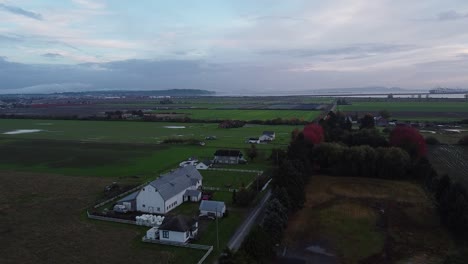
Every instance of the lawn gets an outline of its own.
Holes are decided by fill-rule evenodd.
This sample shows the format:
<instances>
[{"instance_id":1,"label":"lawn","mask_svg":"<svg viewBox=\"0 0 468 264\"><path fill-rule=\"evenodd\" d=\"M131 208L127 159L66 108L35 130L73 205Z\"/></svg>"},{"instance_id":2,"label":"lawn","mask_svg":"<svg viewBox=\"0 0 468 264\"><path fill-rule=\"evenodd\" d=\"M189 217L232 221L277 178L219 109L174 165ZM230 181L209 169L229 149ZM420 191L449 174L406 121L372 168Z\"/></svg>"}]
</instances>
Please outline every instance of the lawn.
<instances>
[{"instance_id":1,"label":"lawn","mask_svg":"<svg viewBox=\"0 0 468 264\"><path fill-rule=\"evenodd\" d=\"M207 120L247 120L245 121L254 120L269 120L279 118L287 120L294 119L309 121L313 120L319 116L321 112L313 110L252 110L228 109L224 110L219 109L215 110L211 109L179 109L175 110L170 110L169 112L181 113L192 119ZM168 110L158 110L154 113L164 113L168 112Z\"/></svg>"},{"instance_id":2,"label":"lawn","mask_svg":"<svg viewBox=\"0 0 468 264\"><path fill-rule=\"evenodd\" d=\"M339 110L347 112L352 112L356 111L361 112L366 111L373 112L377 112L382 110L386 110L392 112L468 112L468 102L352 102L352 105L342 105L338 106Z\"/></svg>"},{"instance_id":3,"label":"lawn","mask_svg":"<svg viewBox=\"0 0 468 264\"><path fill-rule=\"evenodd\" d=\"M307 199L304 208L291 218L286 229L284 242L292 256L307 258L308 254L304 249L312 245L320 245L337 256L340 263L358 263L365 260L365 263L382 263L381 259L386 252L391 252L395 262L414 263L418 259L424 263L435 263L452 249L453 243L447 231L440 225L438 216L430 201L421 187L413 183L361 178L314 176L306 188Z\"/></svg>"},{"instance_id":4,"label":"lawn","mask_svg":"<svg viewBox=\"0 0 468 264\"><path fill-rule=\"evenodd\" d=\"M241 172L225 171L221 171L205 170L201 172L203 179L203 185L205 186L225 188L238 188L249 185L253 181L257 175L257 173Z\"/></svg>"}]
</instances>

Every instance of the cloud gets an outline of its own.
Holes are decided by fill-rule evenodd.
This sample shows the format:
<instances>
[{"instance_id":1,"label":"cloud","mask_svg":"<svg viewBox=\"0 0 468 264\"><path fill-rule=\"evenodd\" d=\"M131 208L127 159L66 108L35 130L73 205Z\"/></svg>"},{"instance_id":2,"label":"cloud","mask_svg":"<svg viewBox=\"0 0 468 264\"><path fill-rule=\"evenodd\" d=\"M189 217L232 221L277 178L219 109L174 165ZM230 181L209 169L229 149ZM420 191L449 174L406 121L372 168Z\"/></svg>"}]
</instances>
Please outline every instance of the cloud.
<instances>
[{"instance_id":1,"label":"cloud","mask_svg":"<svg viewBox=\"0 0 468 264\"><path fill-rule=\"evenodd\" d=\"M63 58L64 57L60 54L56 53L47 53L40 55L47 58L55 59L59 58Z\"/></svg>"},{"instance_id":2,"label":"cloud","mask_svg":"<svg viewBox=\"0 0 468 264\"><path fill-rule=\"evenodd\" d=\"M443 21L454 20L467 19L468 17L468 13L464 13L453 10L448 10L450 11L447 11L439 13L438 18L439 20Z\"/></svg>"},{"instance_id":3,"label":"cloud","mask_svg":"<svg viewBox=\"0 0 468 264\"><path fill-rule=\"evenodd\" d=\"M266 55L283 55L295 57L307 57L330 56L346 56L345 59L354 59L378 55L379 54L384 54L395 53L415 49L418 47L411 45L387 44L355 44L351 45L333 48L311 49L306 48L296 49L270 50L258 52L261 54Z\"/></svg>"},{"instance_id":4,"label":"cloud","mask_svg":"<svg viewBox=\"0 0 468 264\"><path fill-rule=\"evenodd\" d=\"M89 0L73 0L74 3L88 9L101 9L105 7L106 5L102 2L94 0L95 1Z\"/></svg>"},{"instance_id":5,"label":"cloud","mask_svg":"<svg viewBox=\"0 0 468 264\"><path fill-rule=\"evenodd\" d=\"M20 42L23 40L17 37L17 36L1 35L0 36L0 43L5 42L10 42L8 43L15 42Z\"/></svg>"},{"instance_id":6,"label":"cloud","mask_svg":"<svg viewBox=\"0 0 468 264\"><path fill-rule=\"evenodd\" d=\"M3 9L14 14L23 16L38 20L42 20L43 19L41 14L30 11L25 10L19 7L8 5L1 3L0 4L0 9Z\"/></svg>"}]
</instances>

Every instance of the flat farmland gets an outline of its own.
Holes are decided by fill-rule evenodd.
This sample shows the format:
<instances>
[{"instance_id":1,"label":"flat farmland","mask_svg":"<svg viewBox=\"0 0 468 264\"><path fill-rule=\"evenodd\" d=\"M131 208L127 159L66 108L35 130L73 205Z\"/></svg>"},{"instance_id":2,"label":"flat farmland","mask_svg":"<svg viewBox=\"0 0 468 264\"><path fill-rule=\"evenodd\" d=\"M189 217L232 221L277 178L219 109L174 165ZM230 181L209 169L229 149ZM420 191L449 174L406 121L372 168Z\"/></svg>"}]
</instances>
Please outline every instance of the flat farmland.
<instances>
[{"instance_id":1,"label":"flat farmland","mask_svg":"<svg viewBox=\"0 0 468 264\"><path fill-rule=\"evenodd\" d=\"M0 139L38 139L65 140L85 142L114 143L146 143L157 144L168 138L193 138L204 142L206 136L216 136L217 140L206 141L206 146L219 147L242 147L246 139L250 137L259 137L263 131L275 131L277 139L271 144L262 144L258 147L268 149L276 145L283 145L288 143L290 138L290 133L296 128L300 128L303 126L290 126L280 125L276 126L268 125L247 125L241 128L226 129L218 128L218 124L212 123L208 124L200 123L171 123L149 122L112 121L38 120L4 119L0 121ZM32 130L37 132L31 133L9 134L19 130Z\"/></svg>"},{"instance_id":2,"label":"flat farmland","mask_svg":"<svg viewBox=\"0 0 468 264\"><path fill-rule=\"evenodd\" d=\"M342 105L338 106L341 111L351 112L356 111L360 112L367 111L377 112L382 110L386 110L392 112L464 112L468 113L468 102L352 102L352 105Z\"/></svg>"},{"instance_id":3,"label":"flat farmland","mask_svg":"<svg viewBox=\"0 0 468 264\"><path fill-rule=\"evenodd\" d=\"M313 110L250 110L228 109L224 110L218 109L178 109L169 111L179 114L184 114L188 117L192 119L203 120L243 120L247 121L252 120L270 120L274 119L279 118L287 120L294 119L309 121L313 120L319 116L321 112ZM158 110L153 113L161 113L168 112L167 110Z\"/></svg>"},{"instance_id":4,"label":"flat farmland","mask_svg":"<svg viewBox=\"0 0 468 264\"><path fill-rule=\"evenodd\" d=\"M367 113L371 113L377 116L379 111L386 110L390 112L392 118L403 121L421 121L438 122L457 121L468 118L468 102L423 102L425 101L417 102L404 102L397 101L393 102L354 102L350 105L342 105L338 106L339 110L351 114L357 112L362 114Z\"/></svg>"},{"instance_id":5,"label":"flat farmland","mask_svg":"<svg viewBox=\"0 0 468 264\"><path fill-rule=\"evenodd\" d=\"M134 226L89 220L83 216L85 208L91 204L104 187L116 179L103 179L84 177L62 177L58 175L23 173L11 173L1 172L0 177L0 234L0 263L8 264L19 263L126 263L159 263L163 264L196 263L205 252L204 251L141 243L141 238L145 233L147 228Z\"/></svg>"},{"instance_id":6,"label":"flat farmland","mask_svg":"<svg viewBox=\"0 0 468 264\"><path fill-rule=\"evenodd\" d=\"M269 166L267 160L273 147L285 147L290 139L290 133L296 126L259 126L255 125L232 129L219 129L216 124L187 124L165 123L122 122L68 121L14 120L0 120L0 170L14 170L77 176L113 177L132 178L141 181L152 179L158 174L178 166L180 162L194 156L201 159L212 158L215 151L220 148L230 148L239 149L245 152L251 145L244 142L246 138L260 135L265 130L272 130L276 132L277 138L273 143L256 145L260 155L254 162L236 167L262 169ZM205 146L181 144L160 144L162 140L169 138L193 138L203 141L207 135L217 136L218 140L207 140ZM20 134L3 134L19 129L31 130L36 128L39 132Z\"/></svg>"}]
</instances>

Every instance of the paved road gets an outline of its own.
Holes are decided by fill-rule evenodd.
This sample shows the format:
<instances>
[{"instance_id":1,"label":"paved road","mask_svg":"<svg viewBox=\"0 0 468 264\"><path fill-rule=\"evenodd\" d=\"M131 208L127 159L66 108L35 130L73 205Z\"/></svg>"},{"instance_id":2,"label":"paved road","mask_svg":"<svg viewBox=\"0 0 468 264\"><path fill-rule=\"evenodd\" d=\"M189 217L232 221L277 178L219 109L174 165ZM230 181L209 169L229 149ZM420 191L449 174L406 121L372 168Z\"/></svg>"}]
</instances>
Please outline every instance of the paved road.
<instances>
[{"instance_id":1,"label":"paved road","mask_svg":"<svg viewBox=\"0 0 468 264\"><path fill-rule=\"evenodd\" d=\"M251 211L242 224L236 231L234 235L231 238L227 245L229 249L233 250L233 251L237 250L240 246L242 242L251 229L254 224L258 223L258 219L266 204L271 195L271 190L268 190L266 194L253 210Z\"/></svg>"}]
</instances>

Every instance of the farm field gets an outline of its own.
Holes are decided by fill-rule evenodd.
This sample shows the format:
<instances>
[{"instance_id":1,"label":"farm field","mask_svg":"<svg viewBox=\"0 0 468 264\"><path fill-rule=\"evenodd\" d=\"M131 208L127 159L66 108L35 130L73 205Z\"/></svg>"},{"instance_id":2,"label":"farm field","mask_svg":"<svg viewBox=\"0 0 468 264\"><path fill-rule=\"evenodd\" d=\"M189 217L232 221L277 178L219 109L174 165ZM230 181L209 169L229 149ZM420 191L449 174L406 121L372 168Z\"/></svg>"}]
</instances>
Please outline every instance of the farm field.
<instances>
[{"instance_id":1,"label":"farm field","mask_svg":"<svg viewBox=\"0 0 468 264\"><path fill-rule=\"evenodd\" d=\"M468 118L468 102L452 102L448 101L444 102L443 101L435 102L411 102L392 101L388 102L354 102L350 105L342 105L338 106L338 110L352 114L357 112L361 114L367 113L371 113L378 116L379 111L386 110L390 112L391 118L401 121L442 122L440 123L458 121Z\"/></svg>"},{"instance_id":2,"label":"farm field","mask_svg":"<svg viewBox=\"0 0 468 264\"><path fill-rule=\"evenodd\" d=\"M68 140L85 142L116 143L146 143L157 144L168 138L192 138L207 142L206 147L235 147L246 148L250 145L245 144L245 140L251 137L259 137L263 131L275 131L277 139L270 144L260 144L257 148L264 149L270 149L279 145L288 145L291 131L302 126L272 125L252 125L248 124L241 128L224 129L218 128L218 124L190 123L171 123L149 122L115 121L87 121L65 120L34 120L12 119L2 119L0 122L0 139L35 139ZM4 134L19 130L38 130L38 132L33 133L11 134ZM206 136L216 136L217 140L205 141Z\"/></svg>"},{"instance_id":3,"label":"farm field","mask_svg":"<svg viewBox=\"0 0 468 264\"><path fill-rule=\"evenodd\" d=\"M257 144L259 155L255 161L244 165L236 165L237 168L249 168L262 169L269 166L266 161L274 147L285 147L289 141L291 132L296 126L271 126L255 125L232 129L219 129L216 124L187 124L165 123L76 121L5 120L0 120L0 170L16 170L79 176L115 177L136 178L142 181L154 178L157 174L178 166L181 161L194 156L200 159L212 158L215 151L220 148L234 148L244 151L251 147L244 142L245 138L259 135L265 130L271 130L276 131L276 140L270 144ZM168 138L196 138L202 141L206 135L215 135L219 139L206 141L206 146L179 144L156 144L162 140ZM44 129L40 132L21 134L2 134L16 129ZM188 126L185 128L166 128L171 127L177 127Z\"/></svg>"},{"instance_id":4,"label":"farm field","mask_svg":"<svg viewBox=\"0 0 468 264\"><path fill-rule=\"evenodd\" d=\"M316 257L323 257L322 263L437 263L453 248L453 242L447 232L440 224L435 209L422 188L412 183L362 178L320 176L314 176L306 188L307 199L304 208L289 220L288 227L285 233L286 256L310 259ZM306 249L312 246L320 246L337 258L313 255Z\"/></svg>"},{"instance_id":5,"label":"farm field","mask_svg":"<svg viewBox=\"0 0 468 264\"><path fill-rule=\"evenodd\" d=\"M254 163L245 165L263 168L272 148L286 146L289 141L290 133L296 126L273 126L253 125L242 128L228 129L219 129L216 124L188 124L166 123L120 122L75 121L7 120L0 120L0 169L9 170L17 170L85 176L122 177L140 177L147 179L155 176L156 174L175 167L183 160L193 156L201 158L212 158L215 151L219 148L233 148L245 150L251 146L243 142L246 138L259 135L265 130L271 130L276 131L277 138L273 143L257 145L259 156ZM206 135L215 135L219 139L207 141L205 146L172 144L156 144L164 139L177 137L196 138L202 141ZM18 134L2 134L16 129L37 129L42 131L34 133ZM167 128L186 126L186 128Z\"/></svg>"},{"instance_id":6,"label":"farm field","mask_svg":"<svg viewBox=\"0 0 468 264\"><path fill-rule=\"evenodd\" d=\"M147 228L89 220L83 216L85 208L94 202L96 195L115 179L103 179L84 177L62 177L58 175L23 173L9 173L1 172L0 177L1 184L0 207L0 263L139 263L171 263L177 264L190 263L196 263L204 253L204 251L141 243L140 240Z\"/></svg>"},{"instance_id":7,"label":"farm field","mask_svg":"<svg viewBox=\"0 0 468 264\"><path fill-rule=\"evenodd\" d=\"M448 174L451 178L463 184L468 187L468 147L464 146L450 145L441 145L437 146L429 147L429 158L431 162L434 166L440 175Z\"/></svg>"},{"instance_id":8,"label":"farm field","mask_svg":"<svg viewBox=\"0 0 468 264\"><path fill-rule=\"evenodd\" d=\"M468 102L352 102L352 105L341 105L337 107L342 111L348 112L359 111L366 111L377 112L382 110L386 110L392 112L468 112Z\"/></svg>"},{"instance_id":9,"label":"farm field","mask_svg":"<svg viewBox=\"0 0 468 264\"><path fill-rule=\"evenodd\" d=\"M312 121L320 115L321 111L311 110L241 110L237 109L233 110L229 109L224 110L216 109L218 110L208 109L179 109L175 110L170 110L171 113L183 114L188 117L192 119L205 120L243 120L247 121L252 120L270 120L274 119L279 118L287 120L294 119L309 121ZM152 112L156 113L166 113L168 110L158 110Z\"/></svg>"}]
</instances>

